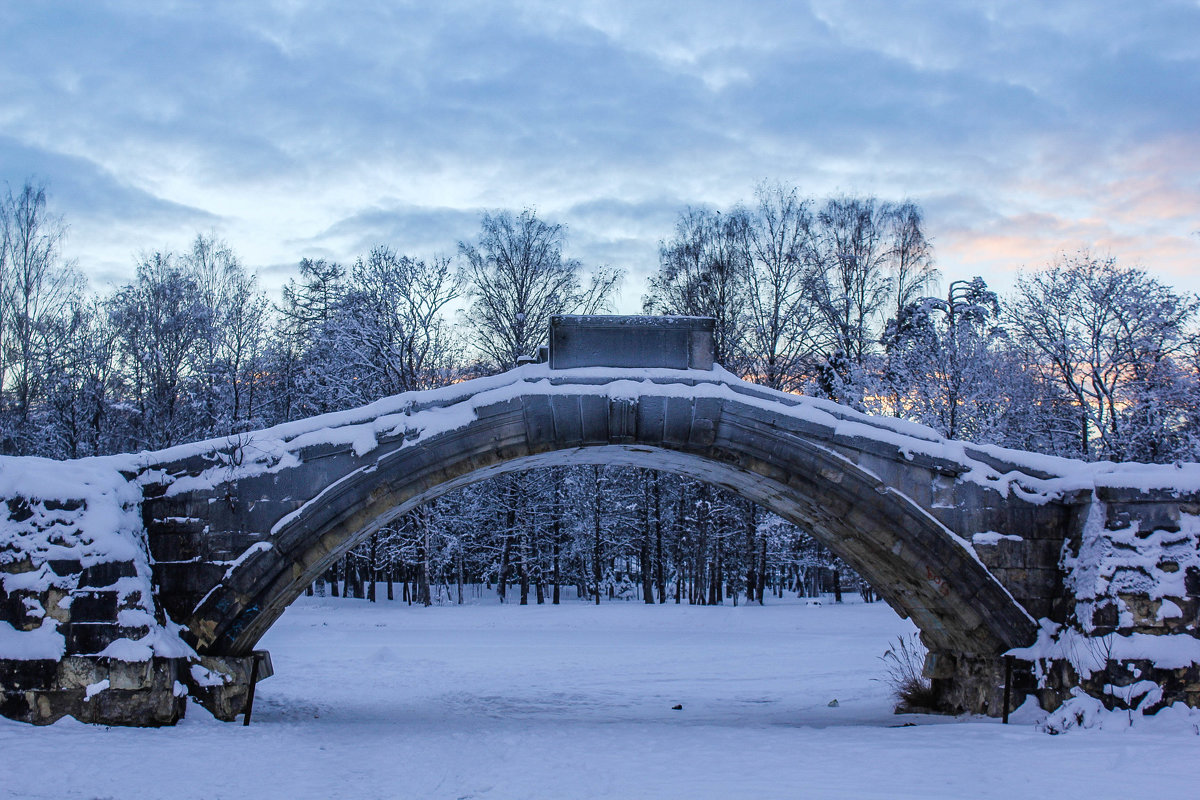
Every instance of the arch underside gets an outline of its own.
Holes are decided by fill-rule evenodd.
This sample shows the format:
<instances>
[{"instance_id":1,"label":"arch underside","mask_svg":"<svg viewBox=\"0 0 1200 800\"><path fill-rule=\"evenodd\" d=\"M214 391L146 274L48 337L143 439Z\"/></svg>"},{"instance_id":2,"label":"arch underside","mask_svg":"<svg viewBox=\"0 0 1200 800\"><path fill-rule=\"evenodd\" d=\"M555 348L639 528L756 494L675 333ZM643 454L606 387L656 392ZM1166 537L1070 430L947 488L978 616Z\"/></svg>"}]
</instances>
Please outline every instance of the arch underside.
<instances>
[{"instance_id":1,"label":"arch underside","mask_svg":"<svg viewBox=\"0 0 1200 800\"><path fill-rule=\"evenodd\" d=\"M811 440L794 419L730 399L715 400L654 396L619 401L585 393L523 396L478 409L474 423L413 443L380 448L347 476L324 490L271 538L272 547L252 555L215 588L186 623L203 652L244 656L297 596L345 552L396 517L453 490L501 474L559 465L596 464L647 467L703 480L755 502L805 529L862 575L896 611L913 619L930 648L986 657L1029 642L1035 633L1032 619L954 534L916 503L822 443Z\"/></svg>"}]
</instances>

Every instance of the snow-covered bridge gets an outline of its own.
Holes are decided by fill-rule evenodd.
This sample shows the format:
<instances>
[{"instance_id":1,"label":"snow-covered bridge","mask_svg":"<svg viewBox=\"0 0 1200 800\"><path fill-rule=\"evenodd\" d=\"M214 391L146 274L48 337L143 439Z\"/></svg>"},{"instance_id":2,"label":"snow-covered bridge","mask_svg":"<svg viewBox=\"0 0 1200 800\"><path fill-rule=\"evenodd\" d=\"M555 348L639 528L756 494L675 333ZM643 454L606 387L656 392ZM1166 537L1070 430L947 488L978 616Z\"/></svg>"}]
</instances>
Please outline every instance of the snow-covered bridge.
<instances>
[{"instance_id":1,"label":"snow-covered bridge","mask_svg":"<svg viewBox=\"0 0 1200 800\"><path fill-rule=\"evenodd\" d=\"M294 598L341 555L399 514L459 487L497 474L562 464L623 464L655 468L705 480L756 502L805 528L868 579L893 608L914 620L931 652L925 667L945 707L999 714L1005 651L1064 664L1062 633L1119 634L1129 660L1161 661L1163 692L1198 702L1196 618L1200 608L1200 468L1084 463L945 440L927 428L753 385L713 365L703 326L692 320L622 318L601 324L640 347L590 347L581 327L559 340L549 363L530 364L496 376L381 400L365 407L161 452L72 462L9 458L0 463L0 489L10 509L0 539L0 669L2 714L41 723L68 714L95 721L152 724L172 723L181 712L183 687L224 718L241 712L256 659L253 646ZM1042 683L1049 694L1078 681L1062 670Z\"/></svg>"}]
</instances>

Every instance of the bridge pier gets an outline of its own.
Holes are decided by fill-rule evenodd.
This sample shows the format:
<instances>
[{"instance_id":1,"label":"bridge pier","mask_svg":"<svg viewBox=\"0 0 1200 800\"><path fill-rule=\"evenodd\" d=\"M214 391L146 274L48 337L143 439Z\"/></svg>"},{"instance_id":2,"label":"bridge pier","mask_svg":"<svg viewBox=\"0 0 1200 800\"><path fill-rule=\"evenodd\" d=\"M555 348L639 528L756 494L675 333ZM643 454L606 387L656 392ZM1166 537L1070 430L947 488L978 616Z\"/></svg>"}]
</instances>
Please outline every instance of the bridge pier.
<instances>
[{"instance_id":1,"label":"bridge pier","mask_svg":"<svg viewBox=\"0 0 1200 800\"><path fill-rule=\"evenodd\" d=\"M247 711L251 681L260 681L274 674L269 651L257 650L248 656L200 656L197 661L189 666L189 695L218 719L231 722ZM257 672L254 668L257 660Z\"/></svg>"},{"instance_id":2,"label":"bridge pier","mask_svg":"<svg viewBox=\"0 0 1200 800\"><path fill-rule=\"evenodd\" d=\"M936 711L955 714L966 713L997 717L1003 714L1006 675L1005 660L1002 655L983 657L939 651L932 651L927 654L923 674L930 679L932 691L937 700ZM1014 661L1011 679L1009 711L1016 709L1037 686L1028 662Z\"/></svg>"},{"instance_id":3,"label":"bridge pier","mask_svg":"<svg viewBox=\"0 0 1200 800\"><path fill-rule=\"evenodd\" d=\"M43 480L36 480L21 493L4 498L7 514L0 512L0 715L35 724L50 724L65 716L98 724L154 727L175 724L184 714L189 695L220 719L232 719L244 709L253 657L200 656L178 637L178 627L168 619L157 596L147 552L142 549L141 492L127 477L114 470L99 471L68 463L57 466L77 496L54 496ZM260 651L258 677L271 675L270 658Z\"/></svg>"}]
</instances>

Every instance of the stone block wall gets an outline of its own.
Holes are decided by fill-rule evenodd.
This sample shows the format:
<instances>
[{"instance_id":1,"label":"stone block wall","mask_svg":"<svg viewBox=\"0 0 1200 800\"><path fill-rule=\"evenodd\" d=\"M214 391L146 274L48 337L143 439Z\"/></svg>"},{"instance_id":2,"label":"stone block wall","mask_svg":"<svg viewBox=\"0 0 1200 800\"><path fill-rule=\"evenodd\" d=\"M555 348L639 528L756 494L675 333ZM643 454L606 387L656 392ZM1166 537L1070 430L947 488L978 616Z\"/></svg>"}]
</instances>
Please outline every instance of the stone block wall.
<instances>
[{"instance_id":1,"label":"stone block wall","mask_svg":"<svg viewBox=\"0 0 1200 800\"><path fill-rule=\"evenodd\" d=\"M125 476L113 471L106 485L93 473L79 478L78 488L103 487L78 498L46 497L34 492L9 496L0 511L0 715L28 722L47 725L65 716L108 725L160 726L173 724L184 715L189 694L224 720L244 711L252 659L204 660L183 642L156 600L140 522L140 492ZM264 660L258 678L270 675L269 659Z\"/></svg>"},{"instance_id":2,"label":"stone block wall","mask_svg":"<svg viewBox=\"0 0 1200 800\"><path fill-rule=\"evenodd\" d=\"M1159 496L1127 490L1109 489L1097 491L1097 500L1082 534L1070 542L1062 564L1069 573L1067 585L1074 603L1073 619L1087 633L1128 635L1134 633L1200 635L1200 497Z\"/></svg>"},{"instance_id":3,"label":"stone block wall","mask_svg":"<svg viewBox=\"0 0 1200 800\"><path fill-rule=\"evenodd\" d=\"M1036 678L1035 690L1044 708L1053 709L1067 699L1076 686L1113 708L1139 709L1147 713L1179 701L1200 708L1200 498L1186 493L1098 487L1093 501L1066 542L1061 559L1067 615L1060 625L1045 624L1036 645L1016 651Z\"/></svg>"}]
</instances>

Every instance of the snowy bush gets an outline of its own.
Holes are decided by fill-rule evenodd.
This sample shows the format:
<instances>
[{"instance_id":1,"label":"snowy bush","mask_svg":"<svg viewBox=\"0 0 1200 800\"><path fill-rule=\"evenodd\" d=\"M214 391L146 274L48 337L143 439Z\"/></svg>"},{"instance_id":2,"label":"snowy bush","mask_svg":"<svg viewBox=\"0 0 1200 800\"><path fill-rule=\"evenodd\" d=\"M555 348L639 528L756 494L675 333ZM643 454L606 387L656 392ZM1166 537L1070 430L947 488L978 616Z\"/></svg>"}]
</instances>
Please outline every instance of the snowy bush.
<instances>
[{"instance_id":1,"label":"snowy bush","mask_svg":"<svg viewBox=\"0 0 1200 800\"><path fill-rule=\"evenodd\" d=\"M1084 729L1103 726L1105 720L1111 719L1114 713L1124 718L1124 727L1129 726L1129 712L1107 712L1102 702L1075 689L1072 697L1046 718L1038 728L1052 735L1064 733L1075 728Z\"/></svg>"},{"instance_id":2,"label":"snowy bush","mask_svg":"<svg viewBox=\"0 0 1200 800\"><path fill-rule=\"evenodd\" d=\"M1074 730L1123 730L1131 728L1143 728L1165 733L1172 732L1200 735L1200 709L1191 708L1181 702L1175 703L1160 710L1152 716L1140 714L1140 708L1154 703L1154 692L1150 693L1135 709L1107 709L1100 699L1090 696L1077 687L1072 690L1073 696L1038 724L1039 729L1054 736Z\"/></svg>"}]
</instances>

